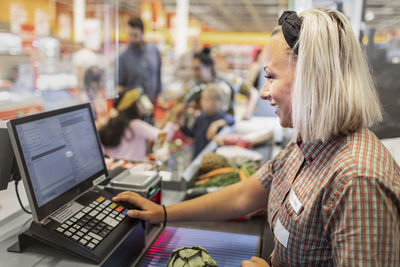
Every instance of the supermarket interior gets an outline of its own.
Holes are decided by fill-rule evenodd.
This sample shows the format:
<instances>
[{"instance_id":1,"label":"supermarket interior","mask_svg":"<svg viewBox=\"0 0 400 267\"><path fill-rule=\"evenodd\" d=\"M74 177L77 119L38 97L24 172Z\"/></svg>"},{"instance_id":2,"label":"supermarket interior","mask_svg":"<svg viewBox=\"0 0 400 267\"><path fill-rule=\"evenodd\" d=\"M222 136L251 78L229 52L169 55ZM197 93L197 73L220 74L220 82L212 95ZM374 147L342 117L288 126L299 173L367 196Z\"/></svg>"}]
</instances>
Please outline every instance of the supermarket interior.
<instances>
[{"instance_id":1,"label":"supermarket interior","mask_svg":"<svg viewBox=\"0 0 400 267\"><path fill-rule=\"evenodd\" d=\"M0 0L0 266L310 266L400 266L400 1L382 0Z\"/></svg>"}]
</instances>

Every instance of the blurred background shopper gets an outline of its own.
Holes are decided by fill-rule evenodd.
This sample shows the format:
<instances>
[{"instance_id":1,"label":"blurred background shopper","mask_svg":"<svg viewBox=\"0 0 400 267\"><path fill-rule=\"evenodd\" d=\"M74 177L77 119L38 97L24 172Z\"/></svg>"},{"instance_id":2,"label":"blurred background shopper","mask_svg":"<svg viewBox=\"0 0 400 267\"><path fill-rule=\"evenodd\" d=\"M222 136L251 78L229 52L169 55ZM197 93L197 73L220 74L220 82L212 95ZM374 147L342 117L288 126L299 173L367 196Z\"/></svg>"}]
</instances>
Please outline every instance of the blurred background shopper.
<instances>
[{"instance_id":1,"label":"blurred background shopper","mask_svg":"<svg viewBox=\"0 0 400 267\"><path fill-rule=\"evenodd\" d=\"M156 128L143 120L143 107L139 100L141 91L137 89L133 89L124 93L116 108L118 112L115 116L110 118L107 124L106 124L99 129L99 134L102 145L103 145L105 154L114 158L124 159L134 161L142 160L146 159L147 146L146 145L148 140L155 141L161 131L167 131L167 140L171 138L174 133L176 128L174 124L170 122L166 123L163 129Z\"/></svg>"},{"instance_id":2,"label":"blurred background shopper","mask_svg":"<svg viewBox=\"0 0 400 267\"><path fill-rule=\"evenodd\" d=\"M139 18L131 18L128 22L129 45L125 51L119 56L118 83L118 91L121 92L139 87L143 88L145 93L152 100L153 104L162 90L161 77L161 59L159 51L155 45L148 43L143 40L144 28L143 21Z\"/></svg>"}]
</instances>

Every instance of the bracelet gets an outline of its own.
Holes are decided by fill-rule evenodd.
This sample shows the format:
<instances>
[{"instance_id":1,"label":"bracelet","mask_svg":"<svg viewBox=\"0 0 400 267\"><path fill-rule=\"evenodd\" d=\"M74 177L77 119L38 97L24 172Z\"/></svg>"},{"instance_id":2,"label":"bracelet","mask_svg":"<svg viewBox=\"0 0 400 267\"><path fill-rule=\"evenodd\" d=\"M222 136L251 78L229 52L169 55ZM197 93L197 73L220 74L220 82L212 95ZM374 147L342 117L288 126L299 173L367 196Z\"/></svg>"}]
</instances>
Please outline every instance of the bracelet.
<instances>
[{"instance_id":1,"label":"bracelet","mask_svg":"<svg viewBox=\"0 0 400 267\"><path fill-rule=\"evenodd\" d=\"M162 205L164 212L164 221L163 222L164 226L166 226L167 220L167 213L165 205Z\"/></svg>"}]
</instances>

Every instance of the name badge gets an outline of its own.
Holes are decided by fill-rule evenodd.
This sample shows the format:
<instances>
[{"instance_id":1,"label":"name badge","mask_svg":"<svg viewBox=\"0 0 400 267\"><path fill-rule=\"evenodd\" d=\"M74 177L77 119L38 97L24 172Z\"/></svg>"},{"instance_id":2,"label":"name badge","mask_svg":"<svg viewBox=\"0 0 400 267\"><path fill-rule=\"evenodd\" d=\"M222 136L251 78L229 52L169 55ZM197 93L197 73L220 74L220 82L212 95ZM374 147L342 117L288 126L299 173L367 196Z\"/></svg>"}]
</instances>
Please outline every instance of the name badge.
<instances>
[{"instance_id":1,"label":"name badge","mask_svg":"<svg viewBox=\"0 0 400 267\"><path fill-rule=\"evenodd\" d=\"M302 204L297 197L293 189L292 189L289 196L289 202L294 210L296 214L299 214L303 206Z\"/></svg>"},{"instance_id":2,"label":"name badge","mask_svg":"<svg viewBox=\"0 0 400 267\"><path fill-rule=\"evenodd\" d=\"M286 248L287 248L287 246L289 235L290 234L286 229L281 223L278 217L274 230L274 234L278 241Z\"/></svg>"}]
</instances>

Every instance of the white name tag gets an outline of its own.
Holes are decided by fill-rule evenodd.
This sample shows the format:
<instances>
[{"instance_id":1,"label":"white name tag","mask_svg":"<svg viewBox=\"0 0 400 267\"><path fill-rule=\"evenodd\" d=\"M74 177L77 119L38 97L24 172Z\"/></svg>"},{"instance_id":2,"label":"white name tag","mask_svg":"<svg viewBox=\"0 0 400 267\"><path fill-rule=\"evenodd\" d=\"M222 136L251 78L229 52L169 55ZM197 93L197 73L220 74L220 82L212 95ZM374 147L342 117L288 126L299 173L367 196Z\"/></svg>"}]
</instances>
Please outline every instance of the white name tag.
<instances>
[{"instance_id":1,"label":"white name tag","mask_svg":"<svg viewBox=\"0 0 400 267\"><path fill-rule=\"evenodd\" d=\"M294 210L296 214L300 214L299 213L302 207L302 204L297 197L293 189L292 189L289 196L289 202Z\"/></svg>"},{"instance_id":2,"label":"white name tag","mask_svg":"<svg viewBox=\"0 0 400 267\"><path fill-rule=\"evenodd\" d=\"M274 234L278 241L286 248L287 248L287 246L289 235L290 234L281 223L279 219L278 219L275 226L274 230Z\"/></svg>"}]
</instances>

